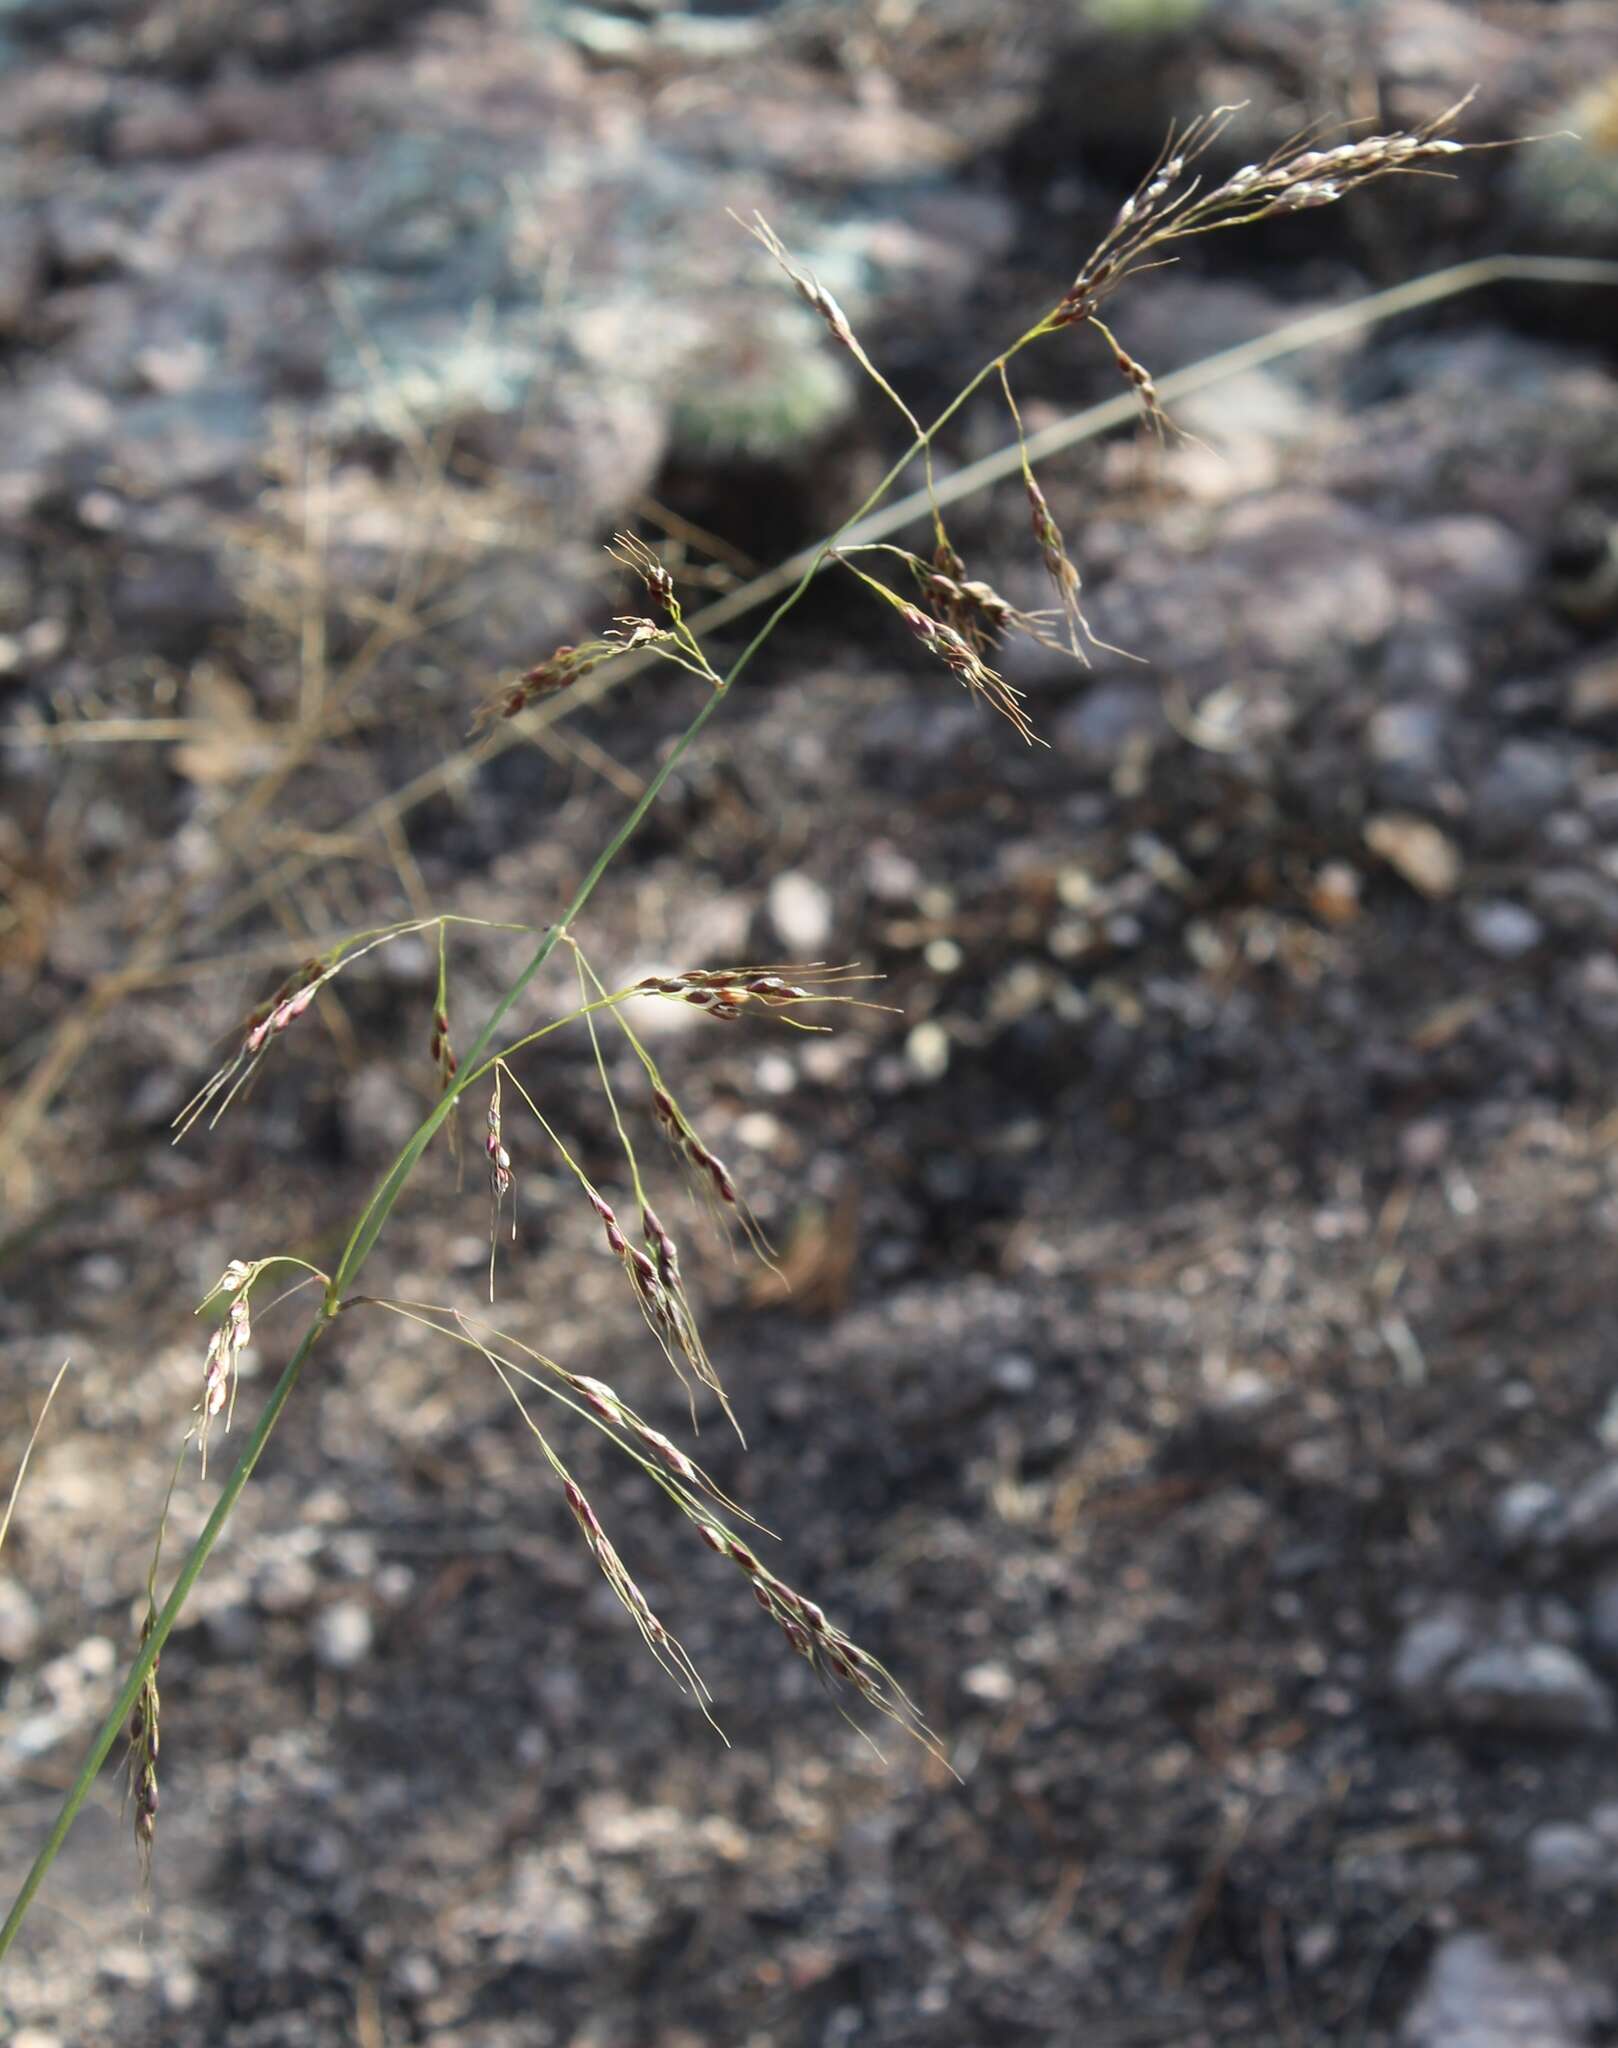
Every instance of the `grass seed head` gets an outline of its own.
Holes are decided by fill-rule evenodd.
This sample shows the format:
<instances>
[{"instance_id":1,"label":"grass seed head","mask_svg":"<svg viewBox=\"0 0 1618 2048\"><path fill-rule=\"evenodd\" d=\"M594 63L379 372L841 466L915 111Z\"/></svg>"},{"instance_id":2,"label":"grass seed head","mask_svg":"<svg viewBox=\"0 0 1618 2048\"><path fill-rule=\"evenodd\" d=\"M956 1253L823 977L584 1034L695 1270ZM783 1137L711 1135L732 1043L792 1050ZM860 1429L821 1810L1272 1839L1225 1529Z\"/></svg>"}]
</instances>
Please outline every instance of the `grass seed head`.
<instances>
[{"instance_id":1,"label":"grass seed head","mask_svg":"<svg viewBox=\"0 0 1618 2048\"><path fill-rule=\"evenodd\" d=\"M793 260L780 239L760 214L755 213L753 223L743 223L778 264L789 279L803 302L821 319L832 339L839 345L851 351L855 348L855 340L850 323L835 298L813 273Z\"/></svg>"},{"instance_id":2,"label":"grass seed head","mask_svg":"<svg viewBox=\"0 0 1618 2048\"><path fill-rule=\"evenodd\" d=\"M448 1017L445 1010L435 1009L429 1051L440 1082L440 1093L446 1092L451 1085L458 1070L458 1058L453 1048Z\"/></svg>"},{"instance_id":3,"label":"grass seed head","mask_svg":"<svg viewBox=\"0 0 1618 2048\"><path fill-rule=\"evenodd\" d=\"M223 1322L213 1331L205 1355L202 1393L195 1411L198 1419L195 1426L202 1471L205 1477L210 1429L215 1418L224 1410L226 1418L224 1428L228 1434L238 1384L241 1357L251 1340L250 1290L259 1270L257 1265L234 1259L201 1305L205 1307L223 1294L230 1297Z\"/></svg>"},{"instance_id":4,"label":"grass seed head","mask_svg":"<svg viewBox=\"0 0 1618 2048\"><path fill-rule=\"evenodd\" d=\"M1007 720L1027 743L1035 743L1038 738L1022 704L1022 693L989 666L967 638L953 626L906 602L898 606L903 620L917 640L945 664L966 689Z\"/></svg>"},{"instance_id":5,"label":"grass seed head","mask_svg":"<svg viewBox=\"0 0 1618 2048\"><path fill-rule=\"evenodd\" d=\"M133 1832L143 1868L149 1871L159 1805L158 1764L160 1745L160 1697L157 1683L158 1659L154 1659L137 1695L130 1719L125 1763L127 1778L127 1801L132 1813ZM155 1611L149 1607L142 1628L140 1641L143 1649L149 1639L155 1620Z\"/></svg>"},{"instance_id":6,"label":"grass seed head","mask_svg":"<svg viewBox=\"0 0 1618 2048\"><path fill-rule=\"evenodd\" d=\"M698 1533L708 1547L738 1566L748 1580L758 1606L777 1624L790 1648L805 1659L830 1688L847 1687L865 1704L895 1722L935 1755L941 1755L939 1745L911 1702L881 1663L828 1621L823 1608L770 1573L746 1544L711 1522L698 1521Z\"/></svg>"},{"instance_id":7,"label":"grass seed head","mask_svg":"<svg viewBox=\"0 0 1618 2048\"><path fill-rule=\"evenodd\" d=\"M1426 124L1412 130L1370 135L1321 149L1316 138L1294 138L1261 162L1248 163L1208 190L1194 167L1221 136L1239 107L1221 106L1170 136L1156 164L1122 206L1112 224L1044 325L1051 329L1091 321L1104 302L1132 272L1161 260L1164 248L1195 235L1335 203L1366 184L1389 175L1428 172L1470 148L1492 146L1460 144L1448 134L1475 95L1471 91Z\"/></svg>"},{"instance_id":8,"label":"grass seed head","mask_svg":"<svg viewBox=\"0 0 1618 2048\"><path fill-rule=\"evenodd\" d=\"M667 1673L704 1706L710 1696L683 1647L653 1612L647 1600L607 1537L595 1512L572 1477L564 1477L564 1497L600 1570L617 1598L633 1618L642 1637Z\"/></svg>"},{"instance_id":9,"label":"grass seed head","mask_svg":"<svg viewBox=\"0 0 1618 2048\"><path fill-rule=\"evenodd\" d=\"M616 533L607 550L614 560L640 578L650 598L666 613L678 619L680 610L675 594L672 575L657 555L640 539L626 532Z\"/></svg>"},{"instance_id":10,"label":"grass seed head","mask_svg":"<svg viewBox=\"0 0 1618 2048\"><path fill-rule=\"evenodd\" d=\"M501 687L474 715L473 732L502 719L511 719L537 702L566 691L587 674L621 652L623 648L605 639L577 645L565 644L557 647L553 652L514 681Z\"/></svg>"}]
</instances>

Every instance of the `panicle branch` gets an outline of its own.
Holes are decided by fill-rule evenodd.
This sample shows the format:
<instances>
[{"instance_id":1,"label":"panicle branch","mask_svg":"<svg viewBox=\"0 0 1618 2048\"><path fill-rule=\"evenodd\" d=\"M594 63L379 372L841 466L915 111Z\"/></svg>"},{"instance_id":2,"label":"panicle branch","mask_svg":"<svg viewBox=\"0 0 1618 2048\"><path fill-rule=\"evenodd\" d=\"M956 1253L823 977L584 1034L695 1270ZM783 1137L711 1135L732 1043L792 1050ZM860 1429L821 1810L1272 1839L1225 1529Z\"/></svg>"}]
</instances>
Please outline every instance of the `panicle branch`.
<instances>
[{"instance_id":1,"label":"panicle branch","mask_svg":"<svg viewBox=\"0 0 1618 2048\"><path fill-rule=\"evenodd\" d=\"M850 1692L913 1737L937 1760L950 1769L942 1744L887 1668L828 1620L820 1605L791 1588L767 1569L748 1545L709 1519L698 1523L698 1534L708 1547L737 1566L748 1579L759 1607L778 1625L790 1647L807 1661L831 1693L847 1719L842 1697Z\"/></svg>"}]
</instances>

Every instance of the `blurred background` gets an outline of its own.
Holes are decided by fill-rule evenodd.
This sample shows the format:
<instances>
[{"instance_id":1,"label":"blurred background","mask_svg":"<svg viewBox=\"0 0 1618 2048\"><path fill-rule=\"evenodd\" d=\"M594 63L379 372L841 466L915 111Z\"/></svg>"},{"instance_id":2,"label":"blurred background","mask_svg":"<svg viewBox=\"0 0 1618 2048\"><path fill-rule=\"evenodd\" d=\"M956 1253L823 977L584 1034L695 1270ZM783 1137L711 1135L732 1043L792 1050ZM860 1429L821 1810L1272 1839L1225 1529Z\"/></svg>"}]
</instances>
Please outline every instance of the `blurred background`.
<instances>
[{"instance_id":1,"label":"blurred background","mask_svg":"<svg viewBox=\"0 0 1618 2048\"><path fill-rule=\"evenodd\" d=\"M582 1426L556 1435L614 1542L712 1686L728 1749L654 1667L590 1560L509 1399L479 1360L388 1318L347 1317L321 1349L163 1661L162 1803L148 1906L112 1771L73 1834L0 1986L14 2048L110 2043L625 2048L1317 2043L1573 2048L1618 2026L1618 1449L1614 1032L1618 1025L1618 294L1542 283L1478 289L1221 381L1175 410L1195 439L1160 449L1128 427L1042 465L1099 636L1146 660L1007 652L1049 751L1024 748L849 583L816 589L690 755L580 928L606 978L750 958L862 960L903 1014L845 1011L832 1037L665 1017L657 1058L778 1245L789 1291L657 1182L751 1450L704 1430L706 1460L782 1537L770 1560L900 1673L964 1781L891 1735L874 1757L716 1559ZM135 1643L154 1528L202 1373L197 1302L233 1256L336 1258L356 1209L432 1098L433 947L407 940L345 973L218 1127L170 1147L168 1122L288 968L341 933L437 909L544 924L700 701L694 678L650 671L542 732L468 750L471 714L498 681L644 602L601 547L623 525L660 547L696 606L835 525L902 445L902 425L730 218L762 209L924 416L1056 299L1178 119L1244 101L1210 165L1221 176L1316 120L1420 124L1476 85L1467 139L1578 131L1202 245L1116 300L1120 339L1159 376L1307 315L1493 251L1618 257L1618 19L1605 0L786 0L776 7L495 0L7 0L0 8L0 1487L60 1360L72 1355L0 1566L0 1864L19 1882ZM501 1258L499 1321L689 1441L683 1405L578 1194L507 1105L520 1221ZM475 1104L468 1175L431 1153L366 1273L368 1287L478 1308L488 1254ZM523 1074L609 1192L624 1181L584 1040L559 1036ZM968 567L1026 606L1046 600L1015 479L951 515ZM1120 389L1104 349L1078 331L1021 359L1017 389L1032 430ZM516 937L463 932L451 948L451 1027L463 1045L528 950ZM302 1323L264 1293L241 1401L254 1414ZM1008 442L1005 408L985 393L941 449L942 476ZM175 1493L169 1559L198 1531L225 1463ZM524 999L535 1020L568 996L559 972Z\"/></svg>"}]
</instances>

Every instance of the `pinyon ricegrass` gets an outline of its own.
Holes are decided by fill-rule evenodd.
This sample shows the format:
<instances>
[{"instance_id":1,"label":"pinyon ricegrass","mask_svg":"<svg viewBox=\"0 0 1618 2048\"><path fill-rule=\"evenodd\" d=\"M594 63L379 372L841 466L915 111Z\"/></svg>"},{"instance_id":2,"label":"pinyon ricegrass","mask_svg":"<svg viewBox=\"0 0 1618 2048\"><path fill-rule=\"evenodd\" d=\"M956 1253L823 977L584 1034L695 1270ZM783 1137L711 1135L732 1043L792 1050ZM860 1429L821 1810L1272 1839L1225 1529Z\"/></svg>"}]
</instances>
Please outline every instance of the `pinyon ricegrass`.
<instances>
[{"instance_id":1,"label":"pinyon ricegrass","mask_svg":"<svg viewBox=\"0 0 1618 2048\"><path fill-rule=\"evenodd\" d=\"M440 966L428 1040L438 1096L362 1210L330 1275L287 1253L231 1259L201 1308L215 1316L190 1431L202 1470L214 1435L231 1431L241 1354L251 1336L256 1292L273 1268L302 1269L292 1291L318 1281L321 1298L204 1525L160 1603L161 1533L152 1558L140 1642L118 1700L102 1725L0 1933L5 1954L113 1743L125 1732L134 1836L144 1861L158 1843L159 1659L170 1632L320 1340L341 1315L399 1315L480 1356L515 1403L592 1558L663 1670L713 1719L711 1696L683 1647L650 1606L535 1410L538 1396L603 1433L709 1549L735 1566L790 1649L809 1663L841 1711L886 1717L946 1762L944 1748L892 1674L809 1598L768 1570L755 1546L765 1532L676 1443L642 1419L611 1387L547 1357L462 1308L362 1294L356 1284L398 1200L440 1129L453 1146L460 1099L473 1092L484 1104L492 1301L497 1241L518 1245L518 1166L537 1144L577 1181L652 1335L686 1392L694 1424L704 1399L735 1420L684 1282L678 1247L634 1145L637 1127L660 1132L701 1203L767 1263L772 1251L731 1172L702 1138L634 1027L642 1003L675 1002L723 1026L786 1025L819 1030L852 995L855 968L825 964L681 965L613 990L599 980L576 929L600 880L759 651L822 571L840 571L883 606L976 699L1029 744L1039 740L1024 699L989 659L1008 636L1024 634L1086 662L1097 641L1081 604L1081 576L1034 470L1009 368L1034 343L1095 331L1157 435L1176 432L1151 373L1121 346L1100 312L1131 277L1170 261L1191 237L1331 204L1378 178L1438 172L1471 147L1450 135L1465 98L1420 128L1329 145L1309 135L1210 184L1200 168L1238 110L1221 107L1170 136L1159 158L1050 309L982 368L926 429L869 357L840 305L759 216L750 228L827 331L898 412L911 438L866 502L820 545L763 625L727 668L718 668L686 616L671 571L645 540L621 532L609 552L644 588L649 615L622 617L593 637L557 647L493 690L472 721L480 729L520 716L624 655L653 659L701 683L696 712L523 967L469 1043L453 1048L449 937L483 921L443 913L357 934L295 968L242 1025L237 1046L176 1118L176 1138L220 1117L336 979L372 952L412 934L434 933ZM1011 424L1035 542L1056 602L1049 613L1024 612L972 574L949 535L931 461L937 435L984 385L997 386ZM548 1096L541 1040L568 1027L587 1031L622 1157L624 1189L599 1189L579 1166ZM933 537L929 554L851 536L919 456ZM563 1014L514 1030L506 1022L560 945L576 962L579 1002ZM634 1100L618 1100L601 1046L600 1031L621 1033L641 1074Z\"/></svg>"}]
</instances>

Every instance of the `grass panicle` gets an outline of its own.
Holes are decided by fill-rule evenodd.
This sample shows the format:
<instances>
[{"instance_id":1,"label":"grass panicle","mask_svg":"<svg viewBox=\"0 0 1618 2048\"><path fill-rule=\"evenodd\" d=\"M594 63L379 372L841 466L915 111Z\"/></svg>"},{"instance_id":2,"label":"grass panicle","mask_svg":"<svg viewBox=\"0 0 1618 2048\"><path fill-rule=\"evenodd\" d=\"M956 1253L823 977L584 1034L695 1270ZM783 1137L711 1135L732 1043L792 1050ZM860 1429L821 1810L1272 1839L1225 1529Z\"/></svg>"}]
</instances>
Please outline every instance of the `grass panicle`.
<instances>
[{"instance_id":1,"label":"grass panicle","mask_svg":"<svg viewBox=\"0 0 1618 2048\"><path fill-rule=\"evenodd\" d=\"M851 573L974 698L1030 744L1038 739L1022 695L989 660L1010 633L1064 645L1080 662L1101 646L1082 608L1079 571L1035 472L1008 369L1035 342L1091 327L1103 341L1153 430L1170 430L1161 390L1100 316L1125 282L1177 257L1179 245L1216 230L1326 206L1387 175L1439 175L1469 148L1451 135L1471 95L1421 127L1328 145L1308 134L1212 183L1204 166L1238 110L1224 106L1176 131L1053 306L977 372L926 428L870 358L837 300L758 215L747 225L838 347L848 352L906 422L909 444L837 531L780 572L776 607L725 669L716 667L682 608L671 569L647 542L622 531L607 552L646 600L595 637L563 645L495 691L474 717L477 733L533 710L615 661L629 671L660 660L703 680L701 700L573 891L464 1049L451 1046L446 927L483 921L440 915L357 933L302 963L244 1020L236 1047L176 1118L177 1135L222 1116L270 1052L350 963L408 933L436 930L440 961L430 1044L437 1096L356 1218L332 1273L287 1258L323 1286L320 1305L294 1348L206 1521L160 1601L157 1581L168 1503L154 1548L140 1647L0 1931L3 1959L119 1733L125 1734L136 1843L146 1862L156 1833L160 1705L156 1676L165 1644L323 1335L340 1314L381 1306L483 1356L520 1412L596 1564L660 1665L712 1717L708 1691L682 1646L653 1608L529 1403L538 1392L607 1436L708 1546L740 1571L791 1651L807 1660L845 1715L858 1707L896 1724L947 1766L943 1745L886 1666L767 1566L725 1518L752 1521L674 1441L635 1412L603 1380L572 1370L460 1311L358 1293L357 1280L430 1145L469 1089L486 1083L491 1299L498 1237L508 1198L516 1237L516 1177L504 1130L503 1090L509 1083L578 1181L653 1333L693 1400L699 1383L732 1412L697 1328L676 1239L645 1180L603 1053L596 1020L610 1016L643 1072L651 1117L699 1198L771 1264L770 1246L725 1164L699 1134L627 1014L644 998L674 1001L730 1022L752 1012L802 1024L802 1007L865 1001L846 992L854 970L820 965L683 969L609 991L580 953L574 929L600 882L762 648L827 568ZM968 570L946 534L933 464L936 439L979 393L996 382L1015 429L1017 472L1040 556L1057 600L1053 613L1023 613ZM512 1060L582 1019L623 1152L631 1194L616 1204L597 1188L545 1118ZM203 1305L223 1311L208 1348L193 1431L203 1455L218 1416L228 1428L252 1323L251 1291L273 1259L231 1262ZM880 536L864 525L918 459L934 535L930 558L893 547L911 587L897 590L860 564ZM543 1022L508 1020L564 942L576 953L580 1005ZM472 751L498 751L498 733Z\"/></svg>"}]
</instances>

